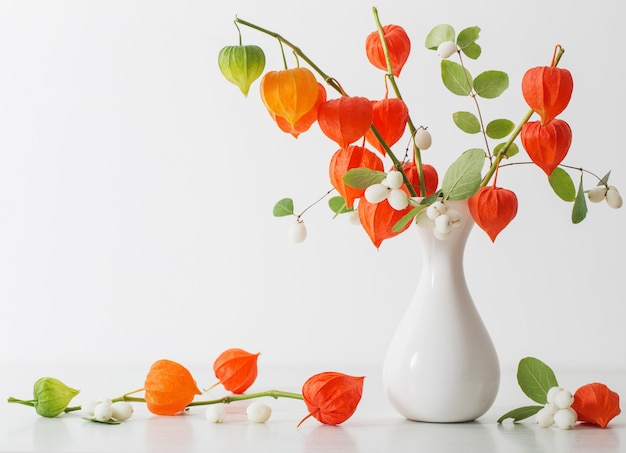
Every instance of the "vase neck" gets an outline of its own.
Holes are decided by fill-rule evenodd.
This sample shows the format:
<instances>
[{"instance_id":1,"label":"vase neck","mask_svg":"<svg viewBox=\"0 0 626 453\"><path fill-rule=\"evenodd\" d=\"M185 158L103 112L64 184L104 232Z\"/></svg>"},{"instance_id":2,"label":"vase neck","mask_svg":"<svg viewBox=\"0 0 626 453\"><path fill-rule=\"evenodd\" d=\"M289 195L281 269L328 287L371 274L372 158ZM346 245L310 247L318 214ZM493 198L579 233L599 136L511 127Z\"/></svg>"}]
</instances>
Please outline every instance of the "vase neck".
<instances>
[{"instance_id":1,"label":"vase neck","mask_svg":"<svg viewBox=\"0 0 626 453\"><path fill-rule=\"evenodd\" d=\"M449 207L458 211L461 215L461 220L458 225L454 227L447 238L443 239L438 239L433 233L433 227L417 225L417 228L423 250L424 260L431 260L434 256L439 255L447 256L452 261L460 261L462 265L462 260L466 243L474 223L466 200L460 200L458 201L447 201L446 203Z\"/></svg>"}]
</instances>

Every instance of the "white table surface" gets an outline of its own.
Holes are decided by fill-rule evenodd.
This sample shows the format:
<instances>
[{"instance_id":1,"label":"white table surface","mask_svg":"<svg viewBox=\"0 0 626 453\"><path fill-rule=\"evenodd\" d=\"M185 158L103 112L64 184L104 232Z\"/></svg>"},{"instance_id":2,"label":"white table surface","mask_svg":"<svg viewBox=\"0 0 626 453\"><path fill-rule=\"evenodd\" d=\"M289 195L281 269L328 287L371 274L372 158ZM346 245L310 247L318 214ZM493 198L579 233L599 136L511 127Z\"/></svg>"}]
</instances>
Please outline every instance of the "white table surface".
<instances>
[{"instance_id":1,"label":"white table surface","mask_svg":"<svg viewBox=\"0 0 626 453\"><path fill-rule=\"evenodd\" d=\"M363 397L354 416L340 426L325 426L311 418L296 429L296 424L307 413L304 403L300 400L263 398L273 409L271 420L263 424L248 423L244 413L245 407L250 401L230 404L228 408L227 421L218 425L205 420L203 407L193 407L183 416L154 416L141 403L134 403L135 413L130 420L119 425L103 425L82 420L78 411L50 419L38 416L32 408L5 402L9 396L25 399L30 398L34 381L43 376L54 376L82 391L71 404L100 396L115 397L142 385L145 370L135 367L90 367L86 366L1 364L0 387L2 399L0 403L0 452L253 452L257 453L338 452L541 452L560 453L591 452L596 453L626 451L626 414L619 415L604 429L579 424L573 430L565 431L555 428L537 428L530 419L522 423L497 425L496 419L508 410L533 403L518 389L513 370L503 370L500 393L492 409L477 421L457 424L435 424L410 422L396 414L386 401L382 390L379 370L370 370L366 375ZM603 382L622 395L626 395L626 371L581 370L573 372L556 372L561 385L573 390L584 384L595 381ZM251 390L258 391L273 389L298 391L304 379L312 374L310 370L285 369L265 370ZM225 395L222 389L211 390L209 398Z\"/></svg>"}]
</instances>

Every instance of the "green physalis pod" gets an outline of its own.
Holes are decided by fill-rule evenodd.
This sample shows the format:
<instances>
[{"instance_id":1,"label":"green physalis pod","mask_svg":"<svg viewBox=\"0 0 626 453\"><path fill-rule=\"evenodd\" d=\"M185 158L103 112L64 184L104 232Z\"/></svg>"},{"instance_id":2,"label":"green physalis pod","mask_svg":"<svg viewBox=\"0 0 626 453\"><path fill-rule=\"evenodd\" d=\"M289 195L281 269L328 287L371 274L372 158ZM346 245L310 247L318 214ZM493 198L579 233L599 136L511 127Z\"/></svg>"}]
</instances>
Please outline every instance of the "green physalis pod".
<instances>
[{"instance_id":1,"label":"green physalis pod","mask_svg":"<svg viewBox=\"0 0 626 453\"><path fill-rule=\"evenodd\" d=\"M34 385L34 406L38 414L45 417L55 417L63 412L69 404L73 397L77 395L79 391L69 387L59 380L54 378L44 377L36 381Z\"/></svg>"},{"instance_id":2,"label":"green physalis pod","mask_svg":"<svg viewBox=\"0 0 626 453\"><path fill-rule=\"evenodd\" d=\"M218 59L218 63L220 70L226 79L239 87L243 94L247 96L250 86L263 72L265 65L265 56L263 50L259 47L255 45L238 45L236 46L226 46L219 52Z\"/></svg>"}]
</instances>

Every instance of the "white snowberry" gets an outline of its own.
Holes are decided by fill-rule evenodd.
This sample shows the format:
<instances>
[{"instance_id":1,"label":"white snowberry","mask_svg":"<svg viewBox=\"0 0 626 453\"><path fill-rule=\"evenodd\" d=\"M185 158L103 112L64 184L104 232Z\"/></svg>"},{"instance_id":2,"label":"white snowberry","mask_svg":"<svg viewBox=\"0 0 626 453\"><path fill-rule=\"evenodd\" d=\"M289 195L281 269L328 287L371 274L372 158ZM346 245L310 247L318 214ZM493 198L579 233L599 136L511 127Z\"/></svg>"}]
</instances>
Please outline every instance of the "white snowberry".
<instances>
[{"instance_id":1,"label":"white snowberry","mask_svg":"<svg viewBox=\"0 0 626 453\"><path fill-rule=\"evenodd\" d=\"M401 172L396 170L391 170L387 175L383 183L391 189L398 189L402 186L403 182L403 176Z\"/></svg>"},{"instance_id":2,"label":"white snowberry","mask_svg":"<svg viewBox=\"0 0 626 453\"><path fill-rule=\"evenodd\" d=\"M205 418L209 421L213 423L221 423L225 420L226 416L226 412L225 408L223 404L217 404L213 405L209 405L205 412Z\"/></svg>"},{"instance_id":3,"label":"white snowberry","mask_svg":"<svg viewBox=\"0 0 626 453\"><path fill-rule=\"evenodd\" d=\"M450 223L452 227L456 227L460 225L461 221L461 213L458 211L454 209L450 208L449 207L446 213L448 215Z\"/></svg>"},{"instance_id":4,"label":"white snowberry","mask_svg":"<svg viewBox=\"0 0 626 453\"><path fill-rule=\"evenodd\" d=\"M437 49L437 53L441 58L446 59L448 58L458 51L458 45L453 41L447 41L440 44Z\"/></svg>"},{"instance_id":5,"label":"white snowberry","mask_svg":"<svg viewBox=\"0 0 626 453\"><path fill-rule=\"evenodd\" d=\"M292 242L297 243L302 243L306 239L307 233L306 227L302 221L299 220L292 224L289 230L289 237Z\"/></svg>"},{"instance_id":6,"label":"white snowberry","mask_svg":"<svg viewBox=\"0 0 626 453\"><path fill-rule=\"evenodd\" d=\"M553 387L552 387L548 390L546 398L548 403L554 403L555 397L557 394L564 390L564 389L559 386L555 386Z\"/></svg>"},{"instance_id":7,"label":"white snowberry","mask_svg":"<svg viewBox=\"0 0 626 453\"><path fill-rule=\"evenodd\" d=\"M415 143L417 147L421 150L427 150L432 144L432 138L430 133L425 128L421 128L416 131L414 138Z\"/></svg>"},{"instance_id":8,"label":"white snowberry","mask_svg":"<svg viewBox=\"0 0 626 453\"><path fill-rule=\"evenodd\" d=\"M94 400L88 400L90 401L83 402L81 406L81 411L84 416L89 417L93 417L94 415L94 410L99 401Z\"/></svg>"},{"instance_id":9,"label":"white snowberry","mask_svg":"<svg viewBox=\"0 0 626 453\"><path fill-rule=\"evenodd\" d=\"M451 224L449 215L446 213L439 216L434 220L435 224L435 229L439 232L444 234L449 233L452 229L452 224Z\"/></svg>"},{"instance_id":10,"label":"white snowberry","mask_svg":"<svg viewBox=\"0 0 626 453\"><path fill-rule=\"evenodd\" d=\"M559 391L554 397L554 403L559 409L563 409L567 408L571 406L574 400L572 393L566 390Z\"/></svg>"},{"instance_id":11,"label":"white snowberry","mask_svg":"<svg viewBox=\"0 0 626 453\"><path fill-rule=\"evenodd\" d=\"M133 407L130 403L123 401L118 401L113 403L112 403L111 407L112 411L112 418L118 421L124 421L128 420L132 416L134 411Z\"/></svg>"},{"instance_id":12,"label":"white snowberry","mask_svg":"<svg viewBox=\"0 0 626 453\"><path fill-rule=\"evenodd\" d=\"M568 408L560 409L553 415L554 422L559 428L564 429L570 429L576 424L577 418L577 413L570 407L566 407Z\"/></svg>"},{"instance_id":13,"label":"white snowberry","mask_svg":"<svg viewBox=\"0 0 626 453\"><path fill-rule=\"evenodd\" d=\"M408 206L409 202L408 196L405 192L400 189L391 189L388 195L387 199L390 206L394 209L399 211L404 210Z\"/></svg>"},{"instance_id":14,"label":"white snowberry","mask_svg":"<svg viewBox=\"0 0 626 453\"><path fill-rule=\"evenodd\" d=\"M98 421L104 422L110 420L112 416L112 404L105 402L101 402L96 405L94 409L93 417Z\"/></svg>"},{"instance_id":15,"label":"white snowberry","mask_svg":"<svg viewBox=\"0 0 626 453\"><path fill-rule=\"evenodd\" d=\"M621 208L622 204L622 198L620 194L617 189L613 186L609 186L605 196L608 206L615 209Z\"/></svg>"},{"instance_id":16,"label":"white snowberry","mask_svg":"<svg viewBox=\"0 0 626 453\"><path fill-rule=\"evenodd\" d=\"M536 423L539 427L546 428L550 426L554 423L554 414L550 408L545 407L536 412L535 419Z\"/></svg>"},{"instance_id":17,"label":"white snowberry","mask_svg":"<svg viewBox=\"0 0 626 453\"><path fill-rule=\"evenodd\" d=\"M270 407L266 404L262 402L252 402L246 409L246 414L249 421L256 423L263 423L267 421L270 417L272 412Z\"/></svg>"},{"instance_id":18,"label":"white snowberry","mask_svg":"<svg viewBox=\"0 0 626 453\"><path fill-rule=\"evenodd\" d=\"M426 210L427 217L434 221L439 215L446 213L447 209L448 209L446 205L439 201L432 203Z\"/></svg>"},{"instance_id":19,"label":"white snowberry","mask_svg":"<svg viewBox=\"0 0 626 453\"><path fill-rule=\"evenodd\" d=\"M592 188L587 193L588 198L591 202L596 203L600 202L605 199L607 189L604 185L600 185Z\"/></svg>"},{"instance_id":20,"label":"white snowberry","mask_svg":"<svg viewBox=\"0 0 626 453\"><path fill-rule=\"evenodd\" d=\"M370 203L375 204L379 203L386 199L388 195L390 190L389 186L381 183L376 183L378 184L373 184L366 188L364 195L365 199Z\"/></svg>"}]
</instances>

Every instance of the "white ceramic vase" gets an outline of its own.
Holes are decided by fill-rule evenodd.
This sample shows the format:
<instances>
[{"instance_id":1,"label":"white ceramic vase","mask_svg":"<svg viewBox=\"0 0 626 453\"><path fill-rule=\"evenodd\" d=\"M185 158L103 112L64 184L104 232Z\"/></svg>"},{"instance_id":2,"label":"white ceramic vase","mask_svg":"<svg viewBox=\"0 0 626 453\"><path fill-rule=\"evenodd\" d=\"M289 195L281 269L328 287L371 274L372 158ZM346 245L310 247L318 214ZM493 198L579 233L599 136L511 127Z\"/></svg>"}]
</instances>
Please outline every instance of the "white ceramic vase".
<instances>
[{"instance_id":1,"label":"white ceramic vase","mask_svg":"<svg viewBox=\"0 0 626 453\"><path fill-rule=\"evenodd\" d=\"M461 213L461 223L445 241L435 238L431 228L417 226L423 257L421 276L413 298L390 343L383 369L383 383L386 395L392 406L407 419L418 421L447 423L471 421L483 415L493 404L499 388L500 372L498 357L488 332L475 306L466 283L463 264L465 245L473 224L466 201L454 201L446 203Z\"/></svg>"}]
</instances>

